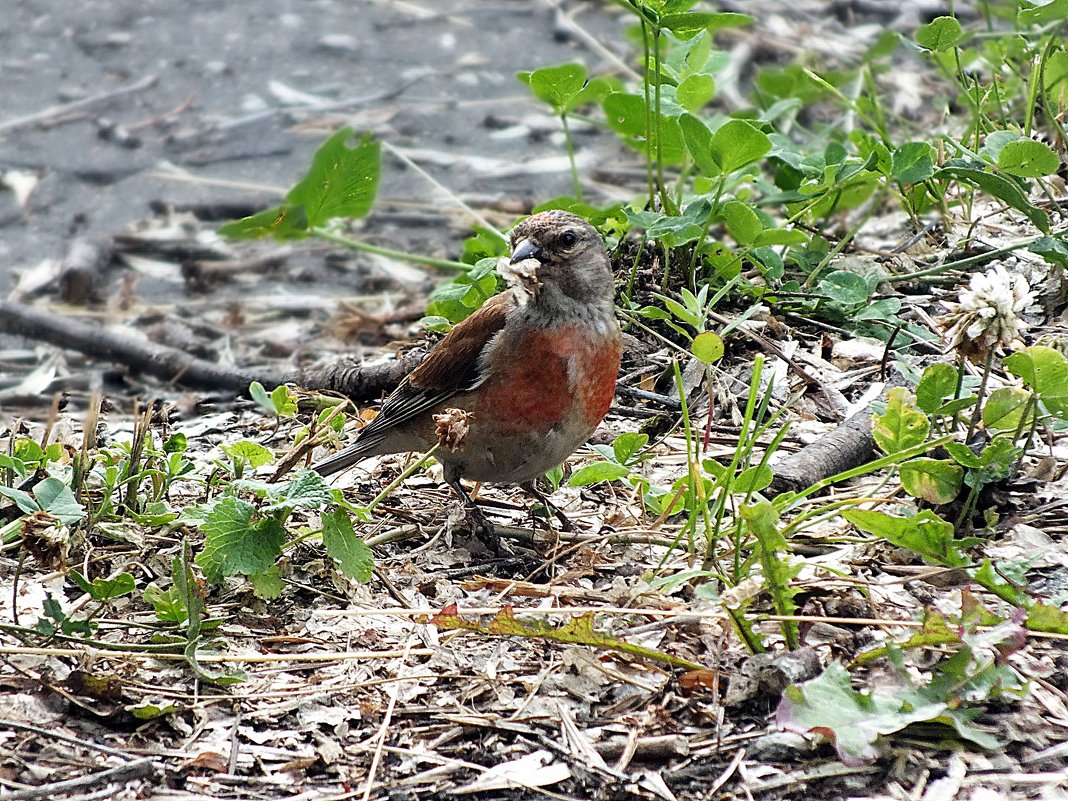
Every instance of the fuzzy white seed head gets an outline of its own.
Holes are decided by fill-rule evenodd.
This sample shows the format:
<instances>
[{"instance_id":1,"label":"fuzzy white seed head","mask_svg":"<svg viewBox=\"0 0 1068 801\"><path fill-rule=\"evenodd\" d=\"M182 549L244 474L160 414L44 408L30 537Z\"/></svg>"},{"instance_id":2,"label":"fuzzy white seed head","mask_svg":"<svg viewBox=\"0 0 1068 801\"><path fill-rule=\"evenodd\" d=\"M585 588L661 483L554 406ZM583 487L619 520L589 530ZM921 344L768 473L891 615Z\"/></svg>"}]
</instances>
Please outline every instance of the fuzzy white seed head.
<instances>
[{"instance_id":1,"label":"fuzzy white seed head","mask_svg":"<svg viewBox=\"0 0 1068 801\"><path fill-rule=\"evenodd\" d=\"M952 348L959 349L968 355L984 354L992 349L996 351L1023 346L1021 335L1027 326L1020 315L1033 304L1036 295L1022 275L1011 276L1002 265L997 265L985 273L973 275L968 287L959 291L959 303L946 303L951 312L945 322Z\"/></svg>"}]
</instances>

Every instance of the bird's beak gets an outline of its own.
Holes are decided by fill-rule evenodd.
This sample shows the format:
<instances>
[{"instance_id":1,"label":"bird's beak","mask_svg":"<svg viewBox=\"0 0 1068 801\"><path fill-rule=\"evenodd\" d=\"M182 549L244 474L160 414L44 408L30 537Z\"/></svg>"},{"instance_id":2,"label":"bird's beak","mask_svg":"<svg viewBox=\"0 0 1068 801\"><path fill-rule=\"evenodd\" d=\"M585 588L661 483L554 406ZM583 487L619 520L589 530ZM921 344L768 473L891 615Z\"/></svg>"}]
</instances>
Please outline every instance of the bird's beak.
<instances>
[{"instance_id":1,"label":"bird's beak","mask_svg":"<svg viewBox=\"0 0 1068 801\"><path fill-rule=\"evenodd\" d=\"M527 259L539 259L542 253L541 249L529 239L524 239L515 246L510 260L510 264L514 264Z\"/></svg>"}]
</instances>

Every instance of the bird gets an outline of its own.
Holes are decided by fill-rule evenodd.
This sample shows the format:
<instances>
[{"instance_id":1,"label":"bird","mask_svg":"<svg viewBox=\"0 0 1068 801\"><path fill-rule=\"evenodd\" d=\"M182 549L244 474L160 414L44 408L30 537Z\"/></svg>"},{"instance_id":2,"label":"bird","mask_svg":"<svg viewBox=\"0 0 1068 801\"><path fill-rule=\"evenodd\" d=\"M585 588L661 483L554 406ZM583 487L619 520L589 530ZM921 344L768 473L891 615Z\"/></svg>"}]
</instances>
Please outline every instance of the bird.
<instances>
[{"instance_id":1,"label":"bird","mask_svg":"<svg viewBox=\"0 0 1068 801\"><path fill-rule=\"evenodd\" d=\"M579 216L559 209L535 213L516 224L510 234L510 257L501 258L498 269L510 286L487 300L478 310L454 326L382 403L378 415L358 432L352 444L312 465L320 475L329 476L371 456L426 450L438 443L435 457L443 466L443 478L459 498L477 537L493 540L493 528L461 484L461 480L519 485L552 508L534 486L534 480L561 464L592 435L605 416L613 400L622 352L622 339L614 308L615 282L605 245L595 228Z\"/></svg>"}]
</instances>

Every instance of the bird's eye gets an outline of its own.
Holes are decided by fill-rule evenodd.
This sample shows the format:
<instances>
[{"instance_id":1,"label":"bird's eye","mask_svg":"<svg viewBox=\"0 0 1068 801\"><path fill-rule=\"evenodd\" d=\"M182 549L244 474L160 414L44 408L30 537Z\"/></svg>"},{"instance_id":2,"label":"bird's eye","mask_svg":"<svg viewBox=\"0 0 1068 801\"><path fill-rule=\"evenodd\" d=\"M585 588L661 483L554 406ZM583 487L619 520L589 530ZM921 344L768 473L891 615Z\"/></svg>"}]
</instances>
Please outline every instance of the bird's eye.
<instances>
[{"instance_id":1,"label":"bird's eye","mask_svg":"<svg viewBox=\"0 0 1068 801\"><path fill-rule=\"evenodd\" d=\"M561 235L559 240L562 246L566 248L573 247L577 241L576 235L571 232L566 232Z\"/></svg>"}]
</instances>

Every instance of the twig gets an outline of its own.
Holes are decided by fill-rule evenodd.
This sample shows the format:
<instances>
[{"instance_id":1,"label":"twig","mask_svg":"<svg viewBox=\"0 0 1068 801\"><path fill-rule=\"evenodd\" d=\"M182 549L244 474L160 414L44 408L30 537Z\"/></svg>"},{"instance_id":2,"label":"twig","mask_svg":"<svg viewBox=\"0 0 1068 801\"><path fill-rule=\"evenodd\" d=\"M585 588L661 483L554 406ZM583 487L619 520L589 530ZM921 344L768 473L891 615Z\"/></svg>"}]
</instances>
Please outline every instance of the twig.
<instances>
[{"instance_id":1,"label":"twig","mask_svg":"<svg viewBox=\"0 0 1068 801\"><path fill-rule=\"evenodd\" d=\"M0 719L0 729L5 728L21 730L33 733L43 737L54 739L81 746L107 754L125 758L129 758L130 754L126 752L96 743L87 739L64 734L54 730L26 723L5 719ZM8 796L4 796L5 801Z\"/></svg>"},{"instance_id":2,"label":"twig","mask_svg":"<svg viewBox=\"0 0 1068 801\"><path fill-rule=\"evenodd\" d=\"M36 124L122 96L141 91L154 85L158 80L158 75L153 74L133 83L110 91L72 102L52 106L35 113L0 123L0 134L23 127Z\"/></svg>"},{"instance_id":3,"label":"twig","mask_svg":"<svg viewBox=\"0 0 1068 801\"><path fill-rule=\"evenodd\" d=\"M3 795L4 801L33 801L59 795L105 783L124 782L152 773L155 767L155 760L151 758L144 758L108 769L74 779L51 783L28 789L17 791Z\"/></svg>"},{"instance_id":4,"label":"twig","mask_svg":"<svg viewBox=\"0 0 1068 801\"><path fill-rule=\"evenodd\" d=\"M480 225L504 238L495 226L482 215L471 207L456 194L438 181L411 158L407 153L383 140L382 146L407 166L426 180L439 191L449 198L451 202L465 212Z\"/></svg>"},{"instance_id":5,"label":"twig","mask_svg":"<svg viewBox=\"0 0 1068 801\"><path fill-rule=\"evenodd\" d=\"M293 654L234 653L230 654L214 653L197 654L197 661L201 663L222 663L239 662L251 664L262 663L313 663L375 660L380 659L395 659L406 654L410 656L431 656L434 650L428 649L413 649L409 652L396 650L378 651L313 652ZM136 651L107 651L93 647L77 648L39 648L20 646L0 646L0 655L29 655L79 657L91 656L97 659L139 658L158 660L184 661L188 658L183 654ZM420 614L426 614L428 610L416 610Z\"/></svg>"},{"instance_id":6,"label":"twig","mask_svg":"<svg viewBox=\"0 0 1068 801\"><path fill-rule=\"evenodd\" d=\"M375 778L382 756L389 727L391 723L399 694L398 690L394 689L389 695L389 701L386 708L381 725L377 734L377 741L371 764L368 769L367 777L363 795L363 801L368 801L375 783ZM412 641L410 638L405 647L405 653L401 660L401 665L406 664Z\"/></svg>"}]
</instances>

